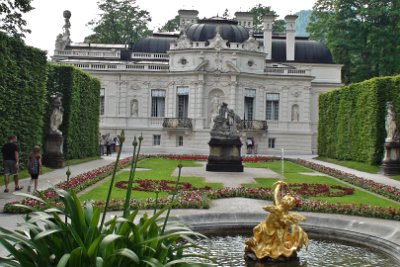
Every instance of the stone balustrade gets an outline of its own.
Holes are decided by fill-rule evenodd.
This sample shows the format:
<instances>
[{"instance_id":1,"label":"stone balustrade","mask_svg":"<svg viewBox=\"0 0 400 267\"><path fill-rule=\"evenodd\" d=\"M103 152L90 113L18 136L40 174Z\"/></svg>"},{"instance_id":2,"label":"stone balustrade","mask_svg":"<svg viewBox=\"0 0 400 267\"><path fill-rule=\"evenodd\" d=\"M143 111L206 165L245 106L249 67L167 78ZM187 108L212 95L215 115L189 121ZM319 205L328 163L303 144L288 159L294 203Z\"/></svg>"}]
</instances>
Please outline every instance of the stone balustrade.
<instances>
[{"instance_id":1,"label":"stone balustrade","mask_svg":"<svg viewBox=\"0 0 400 267\"><path fill-rule=\"evenodd\" d=\"M268 67L264 69L264 71L266 74L275 75L283 75L300 76L309 76L311 75L311 71L310 70L302 69L296 69L278 68Z\"/></svg>"},{"instance_id":2,"label":"stone balustrade","mask_svg":"<svg viewBox=\"0 0 400 267\"><path fill-rule=\"evenodd\" d=\"M145 53L133 52L131 55L131 59L164 59L168 60L169 59L169 55L165 53Z\"/></svg>"},{"instance_id":3,"label":"stone balustrade","mask_svg":"<svg viewBox=\"0 0 400 267\"><path fill-rule=\"evenodd\" d=\"M244 131L267 131L268 129L267 121L261 120L242 120L241 122L241 126Z\"/></svg>"},{"instance_id":4,"label":"stone balustrade","mask_svg":"<svg viewBox=\"0 0 400 267\"><path fill-rule=\"evenodd\" d=\"M164 118L163 124L163 128L168 129L191 129L193 128L192 119L190 118Z\"/></svg>"},{"instance_id":5,"label":"stone balustrade","mask_svg":"<svg viewBox=\"0 0 400 267\"><path fill-rule=\"evenodd\" d=\"M100 63L78 62L65 62L62 61L59 63L64 64L73 65L73 66L86 70L105 70L128 71L163 71L161 72L169 71L169 65L167 64L156 63L138 64L134 64L112 63Z\"/></svg>"},{"instance_id":6,"label":"stone balustrade","mask_svg":"<svg viewBox=\"0 0 400 267\"><path fill-rule=\"evenodd\" d=\"M55 50L54 52L54 56L59 57L73 57L102 58L116 58L120 59L121 55L120 51L114 51L94 50Z\"/></svg>"}]
</instances>

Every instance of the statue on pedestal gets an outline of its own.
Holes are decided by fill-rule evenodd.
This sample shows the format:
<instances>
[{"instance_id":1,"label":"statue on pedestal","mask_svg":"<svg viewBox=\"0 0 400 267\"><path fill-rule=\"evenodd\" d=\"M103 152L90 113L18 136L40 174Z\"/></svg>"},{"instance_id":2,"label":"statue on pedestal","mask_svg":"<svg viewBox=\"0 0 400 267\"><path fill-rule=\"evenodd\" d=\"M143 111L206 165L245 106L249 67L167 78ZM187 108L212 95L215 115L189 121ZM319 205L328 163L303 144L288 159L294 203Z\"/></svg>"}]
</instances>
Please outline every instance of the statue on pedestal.
<instances>
[{"instance_id":1,"label":"statue on pedestal","mask_svg":"<svg viewBox=\"0 0 400 267\"><path fill-rule=\"evenodd\" d=\"M241 124L241 118L231 109L229 109L227 103L222 103L219 109L218 114L213 120L214 124L210 133L211 139L209 142L210 152L206 169L208 171L235 172L243 172L243 168L240 150L242 144L240 140Z\"/></svg>"},{"instance_id":2,"label":"statue on pedestal","mask_svg":"<svg viewBox=\"0 0 400 267\"><path fill-rule=\"evenodd\" d=\"M63 33L58 35L56 39L55 48L55 50L64 50L68 44L69 45L71 43L70 34L71 23L70 22L71 13L69 10L65 10L63 13L63 18L64 16L65 23L62 29L63 29Z\"/></svg>"},{"instance_id":3,"label":"statue on pedestal","mask_svg":"<svg viewBox=\"0 0 400 267\"><path fill-rule=\"evenodd\" d=\"M57 92L51 96L52 100L51 106L50 125L50 133L55 134L62 135L62 132L58 129L62 123L63 119L62 95L62 94Z\"/></svg>"},{"instance_id":4,"label":"statue on pedestal","mask_svg":"<svg viewBox=\"0 0 400 267\"><path fill-rule=\"evenodd\" d=\"M399 135L396 123L396 115L392 102L387 102L387 113L385 123L385 125L387 136L385 140L386 142L390 142L392 141L399 137Z\"/></svg>"},{"instance_id":5,"label":"statue on pedestal","mask_svg":"<svg viewBox=\"0 0 400 267\"><path fill-rule=\"evenodd\" d=\"M51 100L49 112L49 127L44 140L44 148L43 165L54 168L60 168L64 167L65 163L63 155L63 137L62 133L59 128L63 121L63 114L64 110L62 104L62 93L56 92L51 95Z\"/></svg>"},{"instance_id":6,"label":"statue on pedestal","mask_svg":"<svg viewBox=\"0 0 400 267\"><path fill-rule=\"evenodd\" d=\"M387 102L387 112L385 120L386 138L385 137L384 149L383 168L384 174L389 176L394 175L400 175L400 132L397 126L395 109L392 102Z\"/></svg>"}]
</instances>

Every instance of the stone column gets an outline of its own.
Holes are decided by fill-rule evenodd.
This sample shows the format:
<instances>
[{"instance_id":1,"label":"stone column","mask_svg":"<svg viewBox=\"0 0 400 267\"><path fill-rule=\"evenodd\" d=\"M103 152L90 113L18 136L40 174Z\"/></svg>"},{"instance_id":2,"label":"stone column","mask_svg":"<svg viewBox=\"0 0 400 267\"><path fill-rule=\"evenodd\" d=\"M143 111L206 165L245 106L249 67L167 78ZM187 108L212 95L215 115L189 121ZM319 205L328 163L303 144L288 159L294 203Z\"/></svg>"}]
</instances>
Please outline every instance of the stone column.
<instances>
[{"instance_id":1,"label":"stone column","mask_svg":"<svg viewBox=\"0 0 400 267\"><path fill-rule=\"evenodd\" d=\"M287 61L294 61L295 59L295 22L298 16L296 15L287 15L286 17L285 15L286 25L286 57Z\"/></svg>"},{"instance_id":2,"label":"stone column","mask_svg":"<svg viewBox=\"0 0 400 267\"><path fill-rule=\"evenodd\" d=\"M267 60L271 60L272 58L272 27L274 20L276 16L271 14L269 14L263 16L263 41L264 51L266 54L266 58Z\"/></svg>"}]
</instances>

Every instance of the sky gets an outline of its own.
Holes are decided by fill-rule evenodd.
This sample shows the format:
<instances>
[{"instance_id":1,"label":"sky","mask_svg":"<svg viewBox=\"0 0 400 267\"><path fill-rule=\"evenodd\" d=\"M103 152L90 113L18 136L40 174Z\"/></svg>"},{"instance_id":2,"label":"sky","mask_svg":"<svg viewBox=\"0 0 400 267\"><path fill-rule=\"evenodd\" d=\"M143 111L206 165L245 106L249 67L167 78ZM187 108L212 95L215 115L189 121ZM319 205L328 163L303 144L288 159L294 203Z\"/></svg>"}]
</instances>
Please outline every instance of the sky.
<instances>
[{"instance_id":1,"label":"sky","mask_svg":"<svg viewBox=\"0 0 400 267\"><path fill-rule=\"evenodd\" d=\"M24 15L32 34L26 34L25 42L29 45L48 51L48 56L53 54L56 37L61 32L64 24L63 11L70 10L72 14L70 21L71 25L71 38L73 42L83 42L84 38L92 33L91 28L85 25L91 20L97 18L100 12L97 7L97 0L32 0L32 6L36 9ZM199 11L199 18L210 17L223 14L227 7L231 17L237 11L247 11L254 6L260 3L265 6L269 6L282 18L288 14L295 13L301 10L313 9L312 8L316 0L248 0L232 0L228 1L208 0L137 0L136 3L140 8L149 11L152 21L149 25L151 29L156 29L162 26L170 19L176 16L179 9L194 9Z\"/></svg>"}]
</instances>

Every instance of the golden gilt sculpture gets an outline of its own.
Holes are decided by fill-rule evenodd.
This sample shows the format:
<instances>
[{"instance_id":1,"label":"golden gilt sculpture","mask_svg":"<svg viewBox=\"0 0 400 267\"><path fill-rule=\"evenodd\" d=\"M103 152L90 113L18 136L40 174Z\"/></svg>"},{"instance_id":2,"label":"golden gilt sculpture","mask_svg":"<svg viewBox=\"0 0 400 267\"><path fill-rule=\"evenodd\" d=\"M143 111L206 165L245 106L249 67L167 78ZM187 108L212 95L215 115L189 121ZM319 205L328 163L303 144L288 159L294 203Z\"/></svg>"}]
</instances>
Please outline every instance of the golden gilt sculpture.
<instances>
[{"instance_id":1,"label":"golden gilt sculpture","mask_svg":"<svg viewBox=\"0 0 400 267\"><path fill-rule=\"evenodd\" d=\"M282 197L284 187L288 187L286 183L282 181L279 181L274 184L274 204L263 207L264 210L269 212L269 214L264 221L260 222L253 230L253 237L246 240L245 252L247 256L254 254L255 258L260 261L272 259L273 260L283 260L296 257L297 253L303 245L308 246L308 236L299 225L299 222L305 220L305 217L301 215L293 213L289 213L289 211L294 205L295 198L289 193L287 193Z\"/></svg>"}]
</instances>

